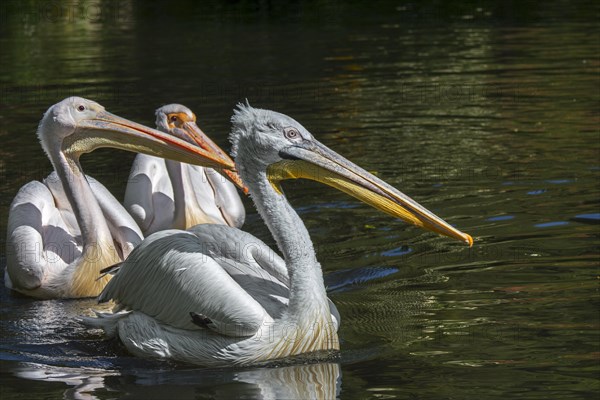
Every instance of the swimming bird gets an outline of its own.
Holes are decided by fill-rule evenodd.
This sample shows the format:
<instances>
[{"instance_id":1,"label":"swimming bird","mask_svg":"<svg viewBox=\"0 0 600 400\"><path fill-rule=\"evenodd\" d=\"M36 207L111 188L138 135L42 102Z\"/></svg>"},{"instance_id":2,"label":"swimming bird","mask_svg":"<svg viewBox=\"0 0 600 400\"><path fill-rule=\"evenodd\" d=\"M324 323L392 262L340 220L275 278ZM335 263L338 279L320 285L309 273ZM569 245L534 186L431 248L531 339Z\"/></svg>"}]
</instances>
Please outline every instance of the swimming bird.
<instances>
[{"instance_id":1,"label":"swimming bird","mask_svg":"<svg viewBox=\"0 0 600 400\"><path fill-rule=\"evenodd\" d=\"M204 149L180 139L109 113L98 103L78 97L70 97L50 107L44 115L36 133L55 170L43 182L33 181L23 186L16 195L9 209L7 236L7 266L5 274L5 286L27 295L41 299L92 297L98 295L111 276L98 279L100 270L126 258L134 247L142 241L143 235L136 223L121 205L102 184L84 174L79 159L81 155L102 147L110 147L155 155L217 168L233 168L233 162L211 148Z\"/></svg>"},{"instance_id":2,"label":"swimming bird","mask_svg":"<svg viewBox=\"0 0 600 400\"><path fill-rule=\"evenodd\" d=\"M472 244L472 238L453 227L393 187L344 158L319 142L298 122L287 115L239 104L232 118L233 129L230 135L236 167L257 209L276 241L283 258L278 256L256 237L237 229L223 225L198 225L186 231L168 230L151 235L124 261L99 297L100 303L112 300L117 304L112 313L96 312L96 317L83 317L86 324L103 329L110 336L117 336L131 353L141 356L169 359L205 366L248 365L316 351L334 351L340 348L337 333L340 316L327 298L322 272L306 227L286 198L280 184L283 180L301 178L313 179L343 191L393 216L426 229Z\"/></svg>"},{"instance_id":3,"label":"swimming bird","mask_svg":"<svg viewBox=\"0 0 600 400\"><path fill-rule=\"evenodd\" d=\"M245 209L235 186L231 181L212 169L142 154L138 154L134 160L125 193L124 205L146 235L165 229L185 229L201 223L215 223L238 227L243 225L245 217ZM179 104L168 104L156 110L156 125L158 129L186 140L193 140L218 154L223 158L230 160L229 156L225 153L200 130L196 123L196 115L188 108Z\"/></svg>"}]
</instances>

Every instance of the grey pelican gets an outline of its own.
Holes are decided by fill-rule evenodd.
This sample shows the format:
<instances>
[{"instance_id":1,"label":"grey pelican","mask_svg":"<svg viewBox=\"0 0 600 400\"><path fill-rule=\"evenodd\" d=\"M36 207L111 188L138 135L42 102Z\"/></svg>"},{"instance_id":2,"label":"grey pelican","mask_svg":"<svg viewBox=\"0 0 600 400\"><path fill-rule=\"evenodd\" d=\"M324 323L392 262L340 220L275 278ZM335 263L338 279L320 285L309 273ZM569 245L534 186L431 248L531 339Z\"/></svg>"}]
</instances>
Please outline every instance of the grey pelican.
<instances>
[{"instance_id":1,"label":"grey pelican","mask_svg":"<svg viewBox=\"0 0 600 400\"><path fill-rule=\"evenodd\" d=\"M245 217L245 209L233 183L212 169L138 153L134 161L128 181L124 202L125 207L136 221L145 235L167 229L185 229L201 223L214 223L225 224L239 228L243 225ZM186 140L192 139L219 154L226 159L230 158L197 127L195 114L187 107L177 104L168 104L156 110L156 124L158 129Z\"/></svg>"},{"instance_id":2,"label":"grey pelican","mask_svg":"<svg viewBox=\"0 0 600 400\"><path fill-rule=\"evenodd\" d=\"M79 160L81 155L102 147L110 147L155 155L217 168L233 168L231 160L210 149L204 149L180 139L106 112L102 106L92 101L76 97L70 97L50 107L44 115L36 133L55 170L43 182L33 181L21 187L10 207L7 234L7 266L5 274L5 285L28 296L40 298L72 298L97 296L109 280L108 276L98 279L100 270L124 259L144 239L139 227L118 201L100 183L84 175Z\"/></svg>"},{"instance_id":3,"label":"grey pelican","mask_svg":"<svg viewBox=\"0 0 600 400\"><path fill-rule=\"evenodd\" d=\"M112 313L96 312L96 317L83 317L86 324L103 329L110 336L117 336L131 353L140 356L162 358L209 366L246 365L317 351L331 351L339 349L337 334L339 315L327 299L322 271L306 228L284 195L280 182L287 179L304 178L316 180L336 188L393 216L426 229L472 244L472 237L453 227L393 187L334 152L319 142L297 121L281 113L239 105L232 118L231 140L236 167L258 210L275 239L284 259L279 257L257 238L238 229L222 225L199 225L186 231L174 230L161 231L146 238L119 267L99 297L99 302L114 301L116 306Z\"/></svg>"}]
</instances>

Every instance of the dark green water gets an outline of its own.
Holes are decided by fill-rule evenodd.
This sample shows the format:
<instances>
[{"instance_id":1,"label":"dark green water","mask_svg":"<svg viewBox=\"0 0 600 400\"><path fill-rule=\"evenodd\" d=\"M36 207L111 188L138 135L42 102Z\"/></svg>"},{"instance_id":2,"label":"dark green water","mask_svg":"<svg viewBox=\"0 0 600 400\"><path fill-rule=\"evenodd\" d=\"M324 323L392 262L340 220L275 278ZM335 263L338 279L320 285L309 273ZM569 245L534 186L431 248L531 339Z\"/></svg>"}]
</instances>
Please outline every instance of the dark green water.
<instances>
[{"instance_id":1,"label":"dark green water","mask_svg":"<svg viewBox=\"0 0 600 400\"><path fill-rule=\"evenodd\" d=\"M8 207L21 184L44 177L52 170L35 137L36 124L48 106L72 94L97 100L112 112L151 125L155 107L177 101L197 112L200 126L226 149L232 106L246 98L256 106L287 113L304 124L322 142L391 183L476 239L473 248L409 227L322 185L303 181L286 183L286 193L302 216L315 242L331 296L342 316L340 357L327 364L295 362L276 368L213 370L135 359L117 344L79 326L74 318L96 306L94 301L33 301L1 290L1 398L281 398L338 397L346 399L381 398L595 398L600 391L599 237L600 233L600 35L598 2L465 2L460 4L385 2L365 5L320 1L287 5L271 2L44 2L4 0L0 6L0 221L3 241ZM83 158L84 168L121 199L133 154L103 149ZM273 244L267 230L246 198L248 217L245 229Z\"/></svg>"}]
</instances>

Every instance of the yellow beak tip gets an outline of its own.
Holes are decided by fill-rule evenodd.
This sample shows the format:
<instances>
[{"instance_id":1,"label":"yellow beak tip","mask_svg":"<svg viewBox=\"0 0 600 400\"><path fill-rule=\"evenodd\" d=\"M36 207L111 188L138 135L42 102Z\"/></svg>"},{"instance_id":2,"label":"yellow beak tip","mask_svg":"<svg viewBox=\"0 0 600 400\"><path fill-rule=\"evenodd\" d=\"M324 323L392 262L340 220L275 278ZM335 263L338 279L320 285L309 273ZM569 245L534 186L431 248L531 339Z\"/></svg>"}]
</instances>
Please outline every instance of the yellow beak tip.
<instances>
[{"instance_id":1,"label":"yellow beak tip","mask_svg":"<svg viewBox=\"0 0 600 400\"><path fill-rule=\"evenodd\" d=\"M465 240L468 244L470 248L471 247L473 246L473 239L469 234L465 234Z\"/></svg>"}]
</instances>

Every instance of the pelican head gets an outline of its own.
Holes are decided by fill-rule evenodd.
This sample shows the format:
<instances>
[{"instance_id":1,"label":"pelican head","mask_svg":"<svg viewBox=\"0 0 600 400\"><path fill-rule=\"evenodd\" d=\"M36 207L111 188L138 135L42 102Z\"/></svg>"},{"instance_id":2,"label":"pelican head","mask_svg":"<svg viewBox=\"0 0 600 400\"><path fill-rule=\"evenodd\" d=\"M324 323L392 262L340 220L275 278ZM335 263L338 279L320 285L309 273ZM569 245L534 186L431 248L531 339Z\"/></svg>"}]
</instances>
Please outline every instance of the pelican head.
<instances>
[{"instance_id":1,"label":"pelican head","mask_svg":"<svg viewBox=\"0 0 600 400\"><path fill-rule=\"evenodd\" d=\"M161 107L156 110L156 125L159 130L169 133L189 143L194 144L211 153L217 154L220 158L233 164L233 160L217 145L196 125L196 115L188 108L180 104L170 104ZM244 187L239 177L235 172L225 170L224 173L231 181L247 193L247 188Z\"/></svg>"},{"instance_id":2,"label":"pelican head","mask_svg":"<svg viewBox=\"0 0 600 400\"><path fill-rule=\"evenodd\" d=\"M156 119L156 124L159 129L163 131L168 131L177 128L182 128L187 123L196 123L196 115L187 107L183 105L173 103L160 107L155 111Z\"/></svg>"},{"instance_id":3,"label":"pelican head","mask_svg":"<svg viewBox=\"0 0 600 400\"><path fill-rule=\"evenodd\" d=\"M76 159L82 154L90 152L98 148L109 147L147 154L193 164L215 168L231 169L235 166L229 157L224 157L222 151L211 151L173 136L120 117L108 112L99 104L93 101L78 97L69 97L49 108L42 119L38 131L38 136L43 147L50 159L54 162L57 158L58 153L62 152Z\"/></svg>"},{"instance_id":4,"label":"pelican head","mask_svg":"<svg viewBox=\"0 0 600 400\"><path fill-rule=\"evenodd\" d=\"M233 147L233 154L242 179L248 183L259 171L265 171L268 179L275 190L282 195L280 184L281 180L303 178L317 181L326 184L344 192L388 214L401 219L406 222L464 242L471 246L473 242L471 236L456 229L403 193L333 151L315 139L311 133L295 120L283 114L239 104L232 119L233 129L230 137ZM239 161L238 155L246 158Z\"/></svg>"}]
</instances>

